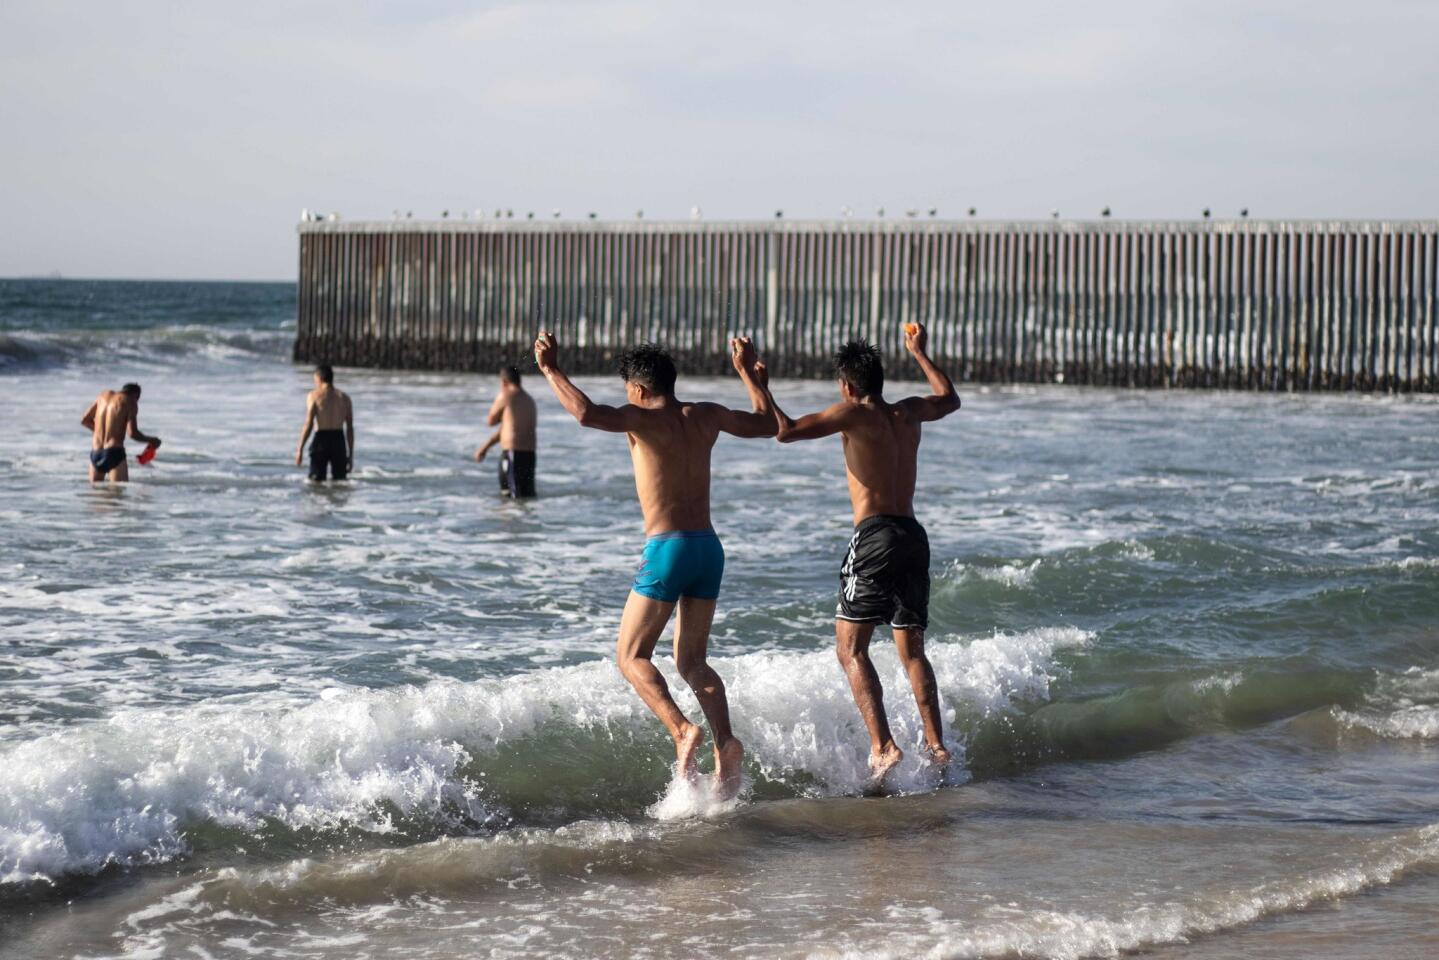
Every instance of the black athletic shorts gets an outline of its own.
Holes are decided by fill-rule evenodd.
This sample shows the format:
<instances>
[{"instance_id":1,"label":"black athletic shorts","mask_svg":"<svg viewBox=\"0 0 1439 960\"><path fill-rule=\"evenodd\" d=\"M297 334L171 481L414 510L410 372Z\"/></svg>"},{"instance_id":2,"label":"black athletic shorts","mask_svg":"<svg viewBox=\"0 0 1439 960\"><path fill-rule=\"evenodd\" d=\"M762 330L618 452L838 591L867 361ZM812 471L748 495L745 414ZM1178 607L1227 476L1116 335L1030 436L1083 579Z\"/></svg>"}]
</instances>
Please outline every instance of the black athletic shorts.
<instances>
[{"instance_id":1,"label":"black athletic shorts","mask_svg":"<svg viewBox=\"0 0 1439 960\"><path fill-rule=\"evenodd\" d=\"M326 480L327 466L333 480L345 480L348 472L348 449L343 430L338 429L316 431L311 442L309 476L311 480L322 481Z\"/></svg>"},{"instance_id":2,"label":"black athletic shorts","mask_svg":"<svg viewBox=\"0 0 1439 960\"><path fill-rule=\"evenodd\" d=\"M503 450L499 465L499 483L501 491L517 498L528 498L536 496L535 486L536 456L535 451Z\"/></svg>"},{"instance_id":3,"label":"black athletic shorts","mask_svg":"<svg viewBox=\"0 0 1439 960\"><path fill-rule=\"evenodd\" d=\"M895 628L927 629L929 590L929 545L925 529L912 517L877 515L866 518L856 526L840 573L841 587L836 617L843 620L868 623L887 623Z\"/></svg>"}]
</instances>

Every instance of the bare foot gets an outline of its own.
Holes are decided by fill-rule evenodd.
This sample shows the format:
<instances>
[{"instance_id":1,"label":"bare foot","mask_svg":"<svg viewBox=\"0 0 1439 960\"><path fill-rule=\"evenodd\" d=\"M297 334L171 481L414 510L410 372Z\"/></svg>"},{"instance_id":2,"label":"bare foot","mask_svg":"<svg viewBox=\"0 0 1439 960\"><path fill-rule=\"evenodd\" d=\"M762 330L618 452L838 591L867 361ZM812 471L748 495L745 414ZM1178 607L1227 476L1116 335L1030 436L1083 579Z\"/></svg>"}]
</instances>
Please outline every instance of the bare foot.
<instances>
[{"instance_id":1,"label":"bare foot","mask_svg":"<svg viewBox=\"0 0 1439 960\"><path fill-rule=\"evenodd\" d=\"M943 766L949 764L952 760L952 756L943 744L927 744L924 749L925 754L932 764Z\"/></svg>"},{"instance_id":2,"label":"bare foot","mask_svg":"<svg viewBox=\"0 0 1439 960\"><path fill-rule=\"evenodd\" d=\"M677 767L680 773L688 779L695 779L698 774L696 757L698 748L703 738L703 729L695 724L687 724L675 739L677 758Z\"/></svg>"},{"instance_id":3,"label":"bare foot","mask_svg":"<svg viewBox=\"0 0 1439 960\"><path fill-rule=\"evenodd\" d=\"M714 791L721 800L728 800L737 795L742 785L744 749L742 743L736 738L731 737L723 748L715 747L716 771L714 775Z\"/></svg>"},{"instance_id":4,"label":"bare foot","mask_svg":"<svg viewBox=\"0 0 1439 960\"><path fill-rule=\"evenodd\" d=\"M871 753L869 760L869 765L872 777L872 782L876 785L880 784L888 773L903 759L903 755L897 746L890 744L887 748L878 753Z\"/></svg>"}]
</instances>

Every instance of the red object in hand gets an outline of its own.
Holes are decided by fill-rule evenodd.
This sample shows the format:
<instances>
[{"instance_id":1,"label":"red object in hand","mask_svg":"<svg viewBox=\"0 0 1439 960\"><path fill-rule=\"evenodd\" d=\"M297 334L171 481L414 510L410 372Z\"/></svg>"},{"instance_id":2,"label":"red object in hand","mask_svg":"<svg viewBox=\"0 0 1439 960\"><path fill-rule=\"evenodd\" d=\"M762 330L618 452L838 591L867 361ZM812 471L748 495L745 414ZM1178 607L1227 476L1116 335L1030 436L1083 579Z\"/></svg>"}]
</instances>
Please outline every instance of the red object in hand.
<instances>
[{"instance_id":1,"label":"red object in hand","mask_svg":"<svg viewBox=\"0 0 1439 960\"><path fill-rule=\"evenodd\" d=\"M142 465L148 465L155 457L158 446L154 443L150 443L146 447L138 456L138 462Z\"/></svg>"}]
</instances>

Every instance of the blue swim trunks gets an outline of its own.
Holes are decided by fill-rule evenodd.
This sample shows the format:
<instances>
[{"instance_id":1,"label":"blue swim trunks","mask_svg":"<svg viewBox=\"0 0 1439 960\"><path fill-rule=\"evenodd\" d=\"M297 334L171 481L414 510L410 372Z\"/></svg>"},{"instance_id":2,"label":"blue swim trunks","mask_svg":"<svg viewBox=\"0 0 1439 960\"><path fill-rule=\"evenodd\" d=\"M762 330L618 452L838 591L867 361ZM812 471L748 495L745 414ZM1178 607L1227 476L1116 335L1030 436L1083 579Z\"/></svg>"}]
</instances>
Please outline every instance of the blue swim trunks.
<instances>
[{"instance_id":1,"label":"blue swim trunks","mask_svg":"<svg viewBox=\"0 0 1439 960\"><path fill-rule=\"evenodd\" d=\"M649 538L646 542L632 588L634 592L651 599L673 603L682 596L698 599L715 599L719 596L724 567L724 549L713 529L700 530L666 532Z\"/></svg>"}]
</instances>

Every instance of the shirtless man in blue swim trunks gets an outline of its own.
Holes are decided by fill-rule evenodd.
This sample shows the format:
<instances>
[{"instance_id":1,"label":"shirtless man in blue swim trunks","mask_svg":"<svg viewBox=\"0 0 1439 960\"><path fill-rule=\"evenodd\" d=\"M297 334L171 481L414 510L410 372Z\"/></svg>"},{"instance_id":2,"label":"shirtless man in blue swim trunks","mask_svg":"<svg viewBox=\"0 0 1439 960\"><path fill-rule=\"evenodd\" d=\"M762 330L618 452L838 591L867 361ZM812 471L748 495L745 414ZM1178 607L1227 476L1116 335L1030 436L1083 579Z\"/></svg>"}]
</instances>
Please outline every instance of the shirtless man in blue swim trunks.
<instances>
[{"instance_id":1,"label":"shirtless man in blue swim trunks","mask_svg":"<svg viewBox=\"0 0 1439 960\"><path fill-rule=\"evenodd\" d=\"M650 660L658 640L677 605L680 613L673 641L676 669L695 693L714 738L716 791L725 798L736 794L741 784L743 747L731 731L724 683L706 661L707 643L724 569L724 550L710 523L711 451L720 432L751 438L775 436L776 423L765 405L766 374L748 337L731 340L732 361L749 393L755 412L741 412L716 404L679 401L674 395L676 371L670 356L654 345L640 345L620 355L619 367L629 402L619 408L594 403L559 369L556 339L544 330L534 344L537 364L562 404L582 426L627 434L647 539L640 564L622 616L617 647L619 670L667 729L675 743L679 772L688 777L696 776L696 756L704 731L688 720L671 698L666 682Z\"/></svg>"},{"instance_id":2,"label":"shirtless man in blue swim trunks","mask_svg":"<svg viewBox=\"0 0 1439 960\"><path fill-rule=\"evenodd\" d=\"M83 416L81 424L92 433L92 449L90 455L89 479L92 483L108 479L114 482L127 482L129 478L125 439L129 437L142 444L160 446L159 437L145 434L138 428L137 418L141 387L134 383L127 383L118 391L106 390L101 393Z\"/></svg>"},{"instance_id":3,"label":"shirtless man in blue swim trunks","mask_svg":"<svg viewBox=\"0 0 1439 960\"><path fill-rule=\"evenodd\" d=\"M894 741L884 709L882 687L868 652L875 626L889 623L923 723L926 752L934 763L947 763L951 757L944 745L935 677L924 650L929 594L929 546L925 530L915 518L913 504L922 424L958 411L961 402L949 377L934 364L926 352L927 333L920 324L909 324L904 343L928 381L932 394L889 403L883 397L883 367L878 349L864 341L849 341L836 355L834 363L841 399L825 410L792 420L770 401L777 423L777 439L783 443L841 434L855 526L840 573L841 587L836 613L837 653L871 740L870 768L877 784L904 756Z\"/></svg>"}]
</instances>

